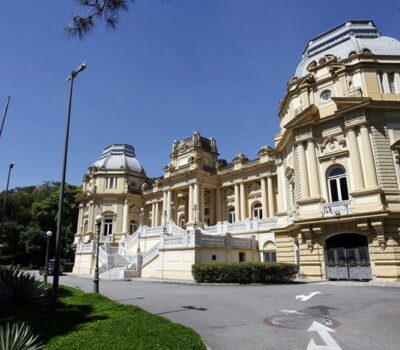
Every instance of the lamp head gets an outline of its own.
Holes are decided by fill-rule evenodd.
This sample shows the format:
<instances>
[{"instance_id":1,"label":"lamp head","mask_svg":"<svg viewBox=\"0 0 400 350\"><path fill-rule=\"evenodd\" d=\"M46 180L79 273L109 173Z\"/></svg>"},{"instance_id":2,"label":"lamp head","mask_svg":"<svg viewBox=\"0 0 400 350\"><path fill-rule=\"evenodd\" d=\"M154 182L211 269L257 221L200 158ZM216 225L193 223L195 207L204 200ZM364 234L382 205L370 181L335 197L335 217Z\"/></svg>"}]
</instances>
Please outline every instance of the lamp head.
<instances>
[{"instance_id":1,"label":"lamp head","mask_svg":"<svg viewBox=\"0 0 400 350\"><path fill-rule=\"evenodd\" d=\"M103 217L101 215L97 215L95 218L96 223L100 223L102 221Z\"/></svg>"},{"instance_id":2,"label":"lamp head","mask_svg":"<svg viewBox=\"0 0 400 350\"><path fill-rule=\"evenodd\" d=\"M52 235L52 230L51 232L50 230L46 232L47 237L49 237L49 239Z\"/></svg>"},{"instance_id":3,"label":"lamp head","mask_svg":"<svg viewBox=\"0 0 400 350\"><path fill-rule=\"evenodd\" d=\"M11 170L14 166L16 164L14 163L16 162L11 162L9 166Z\"/></svg>"}]
</instances>

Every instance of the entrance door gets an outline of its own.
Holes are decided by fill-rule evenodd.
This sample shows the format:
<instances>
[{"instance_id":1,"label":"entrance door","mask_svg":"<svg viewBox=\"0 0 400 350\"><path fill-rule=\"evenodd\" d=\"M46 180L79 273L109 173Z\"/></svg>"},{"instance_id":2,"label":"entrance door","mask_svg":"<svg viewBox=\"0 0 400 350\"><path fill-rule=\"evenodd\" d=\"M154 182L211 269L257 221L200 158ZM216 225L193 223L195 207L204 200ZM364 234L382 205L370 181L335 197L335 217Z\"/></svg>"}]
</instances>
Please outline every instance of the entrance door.
<instances>
[{"instance_id":1,"label":"entrance door","mask_svg":"<svg viewBox=\"0 0 400 350\"><path fill-rule=\"evenodd\" d=\"M326 241L326 269L328 279L364 280L368 280L372 279L372 275L369 256L367 239L363 236L355 234L343 234L332 237Z\"/></svg>"}]
</instances>

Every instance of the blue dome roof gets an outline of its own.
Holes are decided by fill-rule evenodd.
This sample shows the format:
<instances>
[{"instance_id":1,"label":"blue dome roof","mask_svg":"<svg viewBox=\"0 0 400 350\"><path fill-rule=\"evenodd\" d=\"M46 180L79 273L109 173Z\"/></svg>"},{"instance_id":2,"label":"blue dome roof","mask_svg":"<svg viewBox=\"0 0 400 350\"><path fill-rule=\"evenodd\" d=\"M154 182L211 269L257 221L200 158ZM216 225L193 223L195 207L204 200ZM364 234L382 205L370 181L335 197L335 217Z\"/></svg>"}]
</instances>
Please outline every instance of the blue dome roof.
<instances>
[{"instance_id":1,"label":"blue dome roof","mask_svg":"<svg viewBox=\"0 0 400 350\"><path fill-rule=\"evenodd\" d=\"M125 169L137 173L143 173L144 169L136 157L135 152L133 146L125 144L114 144L109 146L104 149L100 158L92 165L101 169L112 170L118 170Z\"/></svg>"},{"instance_id":2,"label":"blue dome roof","mask_svg":"<svg viewBox=\"0 0 400 350\"><path fill-rule=\"evenodd\" d=\"M304 50L302 60L296 70L295 76L300 78L308 74L307 67L314 60L318 62L319 59L329 54L336 56L338 60L346 58L353 52L360 53L365 49L369 49L373 55L400 55L400 42L394 38L381 36L373 22L369 20L350 20L334 28L311 39Z\"/></svg>"}]
</instances>

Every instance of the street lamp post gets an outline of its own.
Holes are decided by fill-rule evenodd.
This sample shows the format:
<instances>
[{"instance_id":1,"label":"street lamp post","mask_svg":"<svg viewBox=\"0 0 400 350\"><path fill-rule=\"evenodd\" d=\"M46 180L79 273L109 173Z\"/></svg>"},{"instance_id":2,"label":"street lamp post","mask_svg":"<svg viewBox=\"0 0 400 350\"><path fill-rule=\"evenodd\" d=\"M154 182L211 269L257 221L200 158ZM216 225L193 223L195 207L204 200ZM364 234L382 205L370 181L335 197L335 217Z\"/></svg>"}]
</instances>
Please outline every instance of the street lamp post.
<instances>
[{"instance_id":1,"label":"street lamp post","mask_svg":"<svg viewBox=\"0 0 400 350\"><path fill-rule=\"evenodd\" d=\"M100 237L101 225L102 221L102 217L103 216L99 215L95 218L96 223L96 227L97 241L96 248L95 269L93 283L93 292L95 293L99 293L99 255Z\"/></svg>"},{"instance_id":2,"label":"street lamp post","mask_svg":"<svg viewBox=\"0 0 400 350\"><path fill-rule=\"evenodd\" d=\"M44 282L47 283L48 271L48 262L49 248L49 244L50 238L52 235L52 231L47 231L46 234L47 243L46 246L45 265L44 278Z\"/></svg>"},{"instance_id":3,"label":"street lamp post","mask_svg":"<svg viewBox=\"0 0 400 350\"><path fill-rule=\"evenodd\" d=\"M7 201L11 172L15 164L16 163L12 162L9 165L9 169L8 174L6 188L4 196L3 207L3 214L0 223L0 234L1 236L4 221L6 216L6 211ZM16 264L15 263L15 257L16 253L15 244L15 233L13 233L13 237L12 238L13 242L12 247L12 265Z\"/></svg>"},{"instance_id":4,"label":"street lamp post","mask_svg":"<svg viewBox=\"0 0 400 350\"><path fill-rule=\"evenodd\" d=\"M7 114L10 101L11 98L12 97L8 96L5 108L3 115L2 121L0 129L0 139L3 131L3 130Z\"/></svg>"},{"instance_id":5,"label":"street lamp post","mask_svg":"<svg viewBox=\"0 0 400 350\"><path fill-rule=\"evenodd\" d=\"M65 183L67 160L68 148L69 134L71 111L72 104L73 84L75 77L86 68L86 64L84 62L75 70L71 72L67 79L70 83L66 123L65 130L64 148L63 157L62 173L61 177L58 213L57 228L56 235L55 252L53 282L53 291L52 295L53 299L53 307L55 311L58 294L59 278L59 264L61 248L61 242L63 219L64 195L65 187Z\"/></svg>"}]
</instances>

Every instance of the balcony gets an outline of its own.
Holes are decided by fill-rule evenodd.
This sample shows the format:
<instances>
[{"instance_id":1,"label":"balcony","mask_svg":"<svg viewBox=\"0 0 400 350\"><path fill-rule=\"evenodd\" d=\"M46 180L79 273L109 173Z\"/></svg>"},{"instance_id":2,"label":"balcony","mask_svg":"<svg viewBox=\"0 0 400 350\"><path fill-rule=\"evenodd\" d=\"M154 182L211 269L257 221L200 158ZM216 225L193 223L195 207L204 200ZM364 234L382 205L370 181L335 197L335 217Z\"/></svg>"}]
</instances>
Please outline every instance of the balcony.
<instances>
[{"instance_id":1,"label":"balcony","mask_svg":"<svg viewBox=\"0 0 400 350\"><path fill-rule=\"evenodd\" d=\"M322 212L324 217L332 217L337 216L348 215L352 213L351 203L352 202L348 200L346 201L341 201L322 204Z\"/></svg>"}]
</instances>

